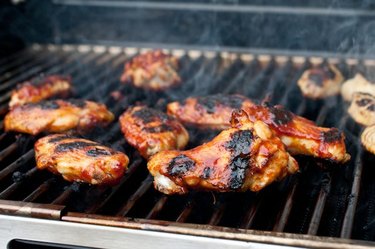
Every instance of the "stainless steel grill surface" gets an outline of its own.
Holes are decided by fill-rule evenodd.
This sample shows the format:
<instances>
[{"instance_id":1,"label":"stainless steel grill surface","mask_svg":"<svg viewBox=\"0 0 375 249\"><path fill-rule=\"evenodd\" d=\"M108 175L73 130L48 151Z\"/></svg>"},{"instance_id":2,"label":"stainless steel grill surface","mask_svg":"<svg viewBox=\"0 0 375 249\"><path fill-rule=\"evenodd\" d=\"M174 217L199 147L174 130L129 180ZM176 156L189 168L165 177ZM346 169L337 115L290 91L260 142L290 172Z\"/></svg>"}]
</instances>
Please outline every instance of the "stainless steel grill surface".
<instances>
[{"instance_id":1,"label":"stainless steel grill surface","mask_svg":"<svg viewBox=\"0 0 375 249\"><path fill-rule=\"evenodd\" d=\"M169 101L182 99L189 96L216 93L240 93L258 101L268 96L273 104L282 104L295 113L313 120L319 125L337 127L345 132L348 151L353 159L345 165L337 165L304 157L297 157L301 169L299 173L256 193L201 193L195 192L185 196L165 196L154 189L144 161L135 150L126 143L120 131L117 120L104 130L97 130L86 137L128 153L131 163L120 184L114 187L99 187L66 182L59 176L35 168L33 145L37 137L0 132L0 214L23 216L74 222L178 233L250 241L258 239L252 235L266 236L257 241L302 246L352 247L349 243L366 246L374 245L371 241L375 241L375 181L374 156L364 151L359 142L360 127L351 120L346 111L347 106L339 96L317 101L303 99L296 83L301 74L310 64L335 63L347 78L360 71L371 78L369 72L374 71L375 60L277 55L249 53L173 49L165 50L180 57L180 74L183 80L182 86L162 93L155 93L134 88L129 85L121 85L119 80L124 62L144 49L89 46L45 46L35 45L8 57L0 60L0 126L2 127L11 91L17 84L41 73L48 74L55 73L72 75L75 88L74 96L105 103L117 117L130 105L140 102L163 110ZM189 147L198 145L214 136L214 132L210 133L189 129L191 136ZM330 236L338 239L325 240L320 245L315 236ZM296 240L287 242L276 239L286 236ZM275 237L273 241L266 239Z\"/></svg>"}]
</instances>

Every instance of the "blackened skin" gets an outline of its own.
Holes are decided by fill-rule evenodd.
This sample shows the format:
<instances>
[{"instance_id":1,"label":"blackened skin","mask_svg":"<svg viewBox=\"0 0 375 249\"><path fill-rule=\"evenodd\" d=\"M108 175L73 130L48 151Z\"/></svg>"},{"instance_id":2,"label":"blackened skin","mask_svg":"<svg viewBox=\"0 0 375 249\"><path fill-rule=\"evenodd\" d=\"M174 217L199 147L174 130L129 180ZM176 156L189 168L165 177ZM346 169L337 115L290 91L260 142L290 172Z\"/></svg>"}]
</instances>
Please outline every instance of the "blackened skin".
<instances>
[{"instance_id":1,"label":"blackened skin","mask_svg":"<svg viewBox=\"0 0 375 249\"><path fill-rule=\"evenodd\" d=\"M357 105L362 107L363 106L364 106L370 103L370 102L373 100L364 98L362 99L361 99L357 101L356 102Z\"/></svg>"},{"instance_id":2,"label":"blackened skin","mask_svg":"<svg viewBox=\"0 0 375 249\"><path fill-rule=\"evenodd\" d=\"M253 137L252 131L248 130L240 130L232 135L232 139L225 144L225 148L231 152L231 160L229 165L231 170L231 173L229 182L229 186L231 190L236 190L242 187L246 174L246 172L249 167L250 154L251 148L250 148Z\"/></svg>"},{"instance_id":3,"label":"blackened skin","mask_svg":"<svg viewBox=\"0 0 375 249\"><path fill-rule=\"evenodd\" d=\"M61 141L67 139L72 138L71 136L64 134L50 139L48 141L49 143L53 143Z\"/></svg>"},{"instance_id":4,"label":"blackened skin","mask_svg":"<svg viewBox=\"0 0 375 249\"><path fill-rule=\"evenodd\" d=\"M144 131L151 133L158 133L170 131L173 131L173 128L165 124L161 124L160 126L151 127L147 127L142 130L146 130Z\"/></svg>"},{"instance_id":5,"label":"blackened skin","mask_svg":"<svg viewBox=\"0 0 375 249\"><path fill-rule=\"evenodd\" d=\"M315 84L319 86L323 86L324 76L323 77L322 73L318 72L313 72L315 73L311 73L308 78L312 81L316 83Z\"/></svg>"},{"instance_id":6,"label":"blackened skin","mask_svg":"<svg viewBox=\"0 0 375 249\"><path fill-rule=\"evenodd\" d=\"M330 67L326 66L324 69L324 70L327 74L329 78L330 79L334 79L336 75L335 73Z\"/></svg>"},{"instance_id":7,"label":"blackened skin","mask_svg":"<svg viewBox=\"0 0 375 249\"><path fill-rule=\"evenodd\" d=\"M203 97L198 97L197 99L197 103L202 106L206 109L207 113L211 113L209 114L215 113L217 105L221 105L230 107L234 109L238 109L242 107L242 102L243 104L244 99L239 96L234 95L230 95L216 94L218 95L214 95Z\"/></svg>"},{"instance_id":8,"label":"blackened skin","mask_svg":"<svg viewBox=\"0 0 375 249\"><path fill-rule=\"evenodd\" d=\"M170 118L169 116L162 112L149 108L146 107L136 111L132 114L133 117L141 119L144 123L149 123L155 121L156 121L159 119L163 122L169 120Z\"/></svg>"},{"instance_id":9,"label":"blackened skin","mask_svg":"<svg viewBox=\"0 0 375 249\"><path fill-rule=\"evenodd\" d=\"M375 104L370 104L372 105L369 105L366 109L370 111L375 111Z\"/></svg>"},{"instance_id":10,"label":"blackened skin","mask_svg":"<svg viewBox=\"0 0 375 249\"><path fill-rule=\"evenodd\" d=\"M84 148L88 146L94 146L98 145L97 143L79 142L72 142L68 143L58 144L55 149L55 152L65 152L70 151L74 149L79 149Z\"/></svg>"},{"instance_id":11,"label":"blackened skin","mask_svg":"<svg viewBox=\"0 0 375 249\"><path fill-rule=\"evenodd\" d=\"M201 176L201 178L206 179L207 179L211 176L212 170L210 167L205 167Z\"/></svg>"},{"instance_id":12,"label":"blackened skin","mask_svg":"<svg viewBox=\"0 0 375 249\"><path fill-rule=\"evenodd\" d=\"M341 132L338 129L334 128L333 128L328 131L324 132L321 133L322 140L325 142L329 143L333 142L338 141L340 140L342 136Z\"/></svg>"},{"instance_id":13,"label":"blackened skin","mask_svg":"<svg viewBox=\"0 0 375 249\"><path fill-rule=\"evenodd\" d=\"M277 125L283 125L287 124L293 120L293 114L287 110L281 107L268 106L268 108L270 112L272 115L272 119L276 126Z\"/></svg>"},{"instance_id":14,"label":"blackened skin","mask_svg":"<svg viewBox=\"0 0 375 249\"><path fill-rule=\"evenodd\" d=\"M191 159L188 157L184 155L180 155L172 159L168 166L168 173L172 176L180 176L191 170L195 167L195 162Z\"/></svg>"},{"instance_id":15,"label":"blackened skin","mask_svg":"<svg viewBox=\"0 0 375 249\"><path fill-rule=\"evenodd\" d=\"M38 107L44 110L55 109L57 109L61 107L54 101L42 101L44 102L34 103L30 103L22 106L25 108L32 107Z\"/></svg>"},{"instance_id":16,"label":"blackened skin","mask_svg":"<svg viewBox=\"0 0 375 249\"><path fill-rule=\"evenodd\" d=\"M104 149L96 148L95 148L90 150L89 150L85 153L89 156L94 157L105 155L111 155L113 154L109 151Z\"/></svg>"},{"instance_id":17,"label":"blackened skin","mask_svg":"<svg viewBox=\"0 0 375 249\"><path fill-rule=\"evenodd\" d=\"M86 102L84 100L76 99L69 99L66 101L73 105L79 108L84 108L86 106Z\"/></svg>"}]
</instances>

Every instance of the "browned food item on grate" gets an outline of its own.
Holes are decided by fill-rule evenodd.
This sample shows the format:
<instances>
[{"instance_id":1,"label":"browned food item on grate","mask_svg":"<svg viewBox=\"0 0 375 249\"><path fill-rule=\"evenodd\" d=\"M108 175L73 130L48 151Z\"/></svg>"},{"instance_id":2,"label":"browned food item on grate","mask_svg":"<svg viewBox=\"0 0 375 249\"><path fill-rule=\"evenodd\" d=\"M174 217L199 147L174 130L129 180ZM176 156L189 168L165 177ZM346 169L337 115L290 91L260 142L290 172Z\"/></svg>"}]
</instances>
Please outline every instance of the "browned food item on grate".
<instances>
[{"instance_id":1,"label":"browned food item on grate","mask_svg":"<svg viewBox=\"0 0 375 249\"><path fill-rule=\"evenodd\" d=\"M350 107L348 108L348 112L353 119L358 123L362 125L367 126L374 125L375 123L375 96L372 95L367 93L356 92L353 95L352 101Z\"/></svg>"},{"instance_id":2,"label":"browned food item on grate","mask_svg":"<svg viewBox=\"0 0 375 249\"><path fill-rule=\"evenodd\" d=\"M104 126L113 121L114 115L108 110L104 104L101 104L90 101L75 99L71 99L69 100L56 100L44 101L37 103L31 103L16 107L7 114L4 119L4 125L5 131L13 131L35 135L42 132L59 133L71 130L75 130L79 132L85 132L97 126Z\"/></svg>"},{"instance_id":3,"label":"browned food item on grate","mask_svg":"<svg viewBox=\"0 0 375 249\"><path fill-rule=\"evenodd\" d=\"M14 107L28 103L34 103L54 97L58 97L63 98L68 97L72 90L71 76L53 75L48 76L43 76L37 77L18 85L16 89L12 91L11 99L9 105L10 108L14 108Z\"/></svg>"},{"instance_id":4,"label":"browned food item on grate","mask_svg":"<svg viewBox=\"0 0 375 249\"><path fill-rule=\"evenodd\" d=\"M181 80L178 74L178 60L176 57L164 53L160 50L156 50L154 51L150 51L135 57L125 64L124 72L121 77L121 81L125 83L129 82L130 83L137 87L157 91L164 90L176 85L180 84Z\"/></svg>"},{"instance_id":5,"label":"browned food item on grate","mask_svg":"<svg viewBox=\"0 0 375 249\"><path fill-rule=\"evenodd\" d=\"M302 117L295 115L281 106L272 106L266 103L262 105L255 105L252 101L248 100L244 97L235 105L229 104L222 102L220 108L215 108L219 105L205 104L197 104L197 102L217 103L204 99L209 99L213 96L207 96L198 101L197 98L189 98L182 104L175 102L168 105L168 113L176 117L185 124L194 124L198 127L207 128L205 127L222 128L222 129L231 127L227 121L228 113L239 106L247 112L251 121L254 122L258 120L262 121L267 124L270 128L283 142L290 153L306 155L329 160L340 163L344 163L350 159L350 155L346 153L346 148L344 140L344 134L335 128L328 128L320 127L311 121ZM225 99L225 94L223 97L217 99Z\"/></svg>"},{"instance_id":6,"label":"browned food item on grate","mask_svg":"<svg viewBox=\"0 0 375 249\"><path fill-rule=\"evenodd\" d=\"M365 149L373 154L375 154L375 125L371 125L373 126L366 127L362 133L361 136L361 142Z\"/></svg>"},{"instance_id":7,"label":"browned food item on grate","mask_svg":"<svg viewBox=\"0 0 375 249\"><path fill-rule=\"evenodd\" d=\"M374 84L370 82L365 78L364 78L362 74L358 73L357 73L354 78L348 80L344 82L342 86L341 91L342 96L345 101L351 101L353 98L354 93L358 92L367 93L375 96L375 84Z\"/></svg>"},{"instance_id":8,"label":"browned food item on grate","mask_svg":"<svg viewBox=\"0 0 375 249\"><path fill-rule=\"evenodd\" d=\"M333 65L329 64L330 65L325 65L311 68L306 70L298 81L298 85L304 96L310 98L314 99L318 99L325 98L330 96L337 95L340 91L342 83L344 79L340 71Z\"/></svg>"},{"instance_id":9,"label":"browned food item on grate","mask_svg":"<svg viewBox=\"0 0 375 249\"><path fill-rule=\"evenodd\" d=\"M39 139L35 144L35 155L37 168L41 170L46 169L55 174L61 174L64 179L68 181L84 182L97 185L112 185L118 183L127 169L129 161L128 157L123 153L112 149L89 140L73 137L63 134L53 134Z\"/></svg>"},{"instance_id":10,"label":"browned food item on grate","mask_svg":"<svg viewBox=\"0 0 375 249\"><path fill-rule=\"evenodd\" d=\"M231 95L217 94L215 95L197 97L190 97L182 102L173 102L168 104L167 109L168 114L175 117L184 124L194 126L201 128L206 128L222 130L229 127L232 112L237 109L244 109L255 104L252 101L245 97L237 94Z\"/></svg>"},{"instance_id":11,"label":"browned food item on grate","mask_svg":"<svg viewBox=\"0 0 375 249\"><path fill-rule=\"evenodd\" d=\"M119 118L121 129L125 137L129 144L136 148L144 158L148 159L151 155L164 150L178 149L183 149L189 141L189 135L188 133L181 123L174 118L169 116L162 112L145 106L135 106L127 109Z\"/></svg>"},{"instance_id":12,"label":"browned food item on grate","mask_svg":"<svg viewBox=\"0 0 375 249\"><path fill-rule=\"evenodd\" d=\"M156 189L166 194L184 194L192 189L223 192L242 191L250 190L253 191L258 191L273 182L282 179L288 175L293 174L299 170L298 165L295 159L289 155L280 139L273 134L266 124L260 121L251 122L245 111L237 111L233 113L232 123L232 127L223 131L211 141L190 150L182 151L162 151L152 157L148 163L148 168L150 172L154 177L154 185Z\"/></svg>"}]
</instances>

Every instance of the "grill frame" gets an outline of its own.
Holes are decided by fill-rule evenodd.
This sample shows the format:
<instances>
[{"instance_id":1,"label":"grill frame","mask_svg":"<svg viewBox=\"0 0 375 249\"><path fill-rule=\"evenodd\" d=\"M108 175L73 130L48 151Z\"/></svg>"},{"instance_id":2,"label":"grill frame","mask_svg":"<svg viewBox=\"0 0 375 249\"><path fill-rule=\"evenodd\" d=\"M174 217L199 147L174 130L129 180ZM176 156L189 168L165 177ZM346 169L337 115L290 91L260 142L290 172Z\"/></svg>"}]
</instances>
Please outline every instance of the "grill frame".
<instances>
[{"instance_id":1,"label":"grill frame","mask_svg":"<svg viewBox=\"0 0 375 249\"><path fill-rule=\"evenodd\" d=\"M85 215L74 212L65 212L64 203L77 187L74 183L68 187L55 199L51 202L52 207L44 204L36 205L30 202L12 202L0 200L0 213L41 218L54 219L71 222L82 222L90 224L177 233L200 236L247 241L272 243L293 246L299 246L341 248L336 246L350 246L354 243L363 246L374 246L372 242L325 238L308 235L289 234L276 232L284 230L290 214L294 196L297 190L298 182L285 184L292 188L280 192L287 193L284 207L279 214L278 223L274 225L273 232L244 229L223 228L216 223L218 217L222 217L225 207L214 210L211 218L207 225L186 224L187 218L194 208L194 204L186 206L184 210L179 216L177 222L156 221L152 219L160 208L157 204L165 204L167 197L161 197L154 207L147 215L148 219L138 219L134 220L127 218L98 215L94 214L98 207L93 209ZM325 60L334 63L344 60L347 65L354 65L361 63L367 66L374 66L375 62L371 57L365 58L352 58L342 55L335 57L331 54L324 53L319 55L315 53L296 54L278 51L282 55L276 55L269 51L266 55L263 50L245 51L236 49L220 50L209 50L205 48L177 48L165 47L165 49L173 54L181 56L186 52L190 58L201 58L207 62L200 68L198 67L197 74L202 73L204 78L208 76L199 70L210 70L215 71L215 57L233 62L240 60L249 64L256 58L260 67L263 67L261 74L254 72L248 72L259 76L254 78L253 83L257 86L266 80L268 70L272 71L274 67L273 63L295 63L306 66L307 58L312 63L320 63ZM84 45L74 46L35 45L31 48L38 53L44 49L52 51L59 51L71 61L83 54L88 63L103 65L107 63L120 66L124 60L130 58L139 52L148 50L143 48L127 48ZM352 199L348 203L344 217L343 226L349 229L342 229L340 237L349 238L351 234L361 181L363 151L357 142L357 155L355 160L354 179L351 190ZM308 229L308 234L316 234L324 211L324 206L331 187L331 182L329 181L319 189L319 195L311 219L312 221ZM117 212L122 216L126 216L138 199L139 194L144 194L151 186L151 178L145 178L140 188L129 197L129 201ZM247 228L253 224L255 216L265 197L263 193L256 196L258 205L251 207L246 215L246 219L240 227ZM26 70L28 74L21 74L22 77L27 77L37 71L43 71L45 67L27 63L17 70ZM32 159L33 154L31 150L22 154L21 159L15 161L7 172L12 174L19 164ZM47 54L43 55L38 60L47 59L46 66L57 72L61 69L50 65L59 65L59 61L66 58L48 58ZM13 77L16 73L4 76L7 81L5 85L0 86L1 93L17 83L20 77ZM13 153L19 142L15 141L8 147L1 150L0 155L2 159ZM142 163L136 160L130 167L130 169L122 183L126 182ZM1 191L0 196L6 198L12 194L12 190L22 184L22 180L13 183L7 192ZM329 108L327 107L317 115L317 124L322 123L328 114ZM286 90L280 101L281 104L287 104L289 95L293 90L292 86ZM299 114L303 113L306 106L306 100L293 111ZM77 72L82 65L78 63L70 68L70 72ZM31 177L36 173L34 168L25 173ZM348 119L345 115L339 123L345 125ZM7 175L1 169L0 179L4 179ZM100 73L101 77L109 76L110 71ZM0 101L3 108L7 103L6 98ZM112 75L111 84L115 84L117 77ZM218 77L215 84L219 84L224 80ZM84 79L90 79L90 76L79 76ZM122 146L124 142L118 141L117 146ZM44 184L48 187L50 183L47 180ZM92 96L100 90L88 94ZM123 107L118 105L117 112ZM297 181L294 177L288 181ZM230 76L228 66L226 73ZM296 82L295 77L290 84ZM231 84L226 88L231 90ZM87 85L83 91L91 86ZM114 125L114 129L119 128ZM268 87L273 89L272 85Z\"/></svg>"}]
</instances>

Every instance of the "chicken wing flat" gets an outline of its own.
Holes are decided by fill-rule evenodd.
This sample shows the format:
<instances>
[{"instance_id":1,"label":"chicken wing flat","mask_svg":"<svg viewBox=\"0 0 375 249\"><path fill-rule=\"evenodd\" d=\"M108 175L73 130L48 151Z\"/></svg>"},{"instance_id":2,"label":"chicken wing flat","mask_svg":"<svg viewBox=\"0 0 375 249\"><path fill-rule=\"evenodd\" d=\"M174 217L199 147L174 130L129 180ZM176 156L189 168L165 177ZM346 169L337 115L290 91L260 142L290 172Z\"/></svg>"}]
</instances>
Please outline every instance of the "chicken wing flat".
<instances>
[{"instance_id":1,"label":"chicken wing flat","mask_svg":"<svg viewBox=\"0 0 375 249\"><path fill-rule=\"evenodd\" d=\"M177 72L178 68L178 59L172 55L168 55L164 53L160 50L155 50L139 55L135 57L130 61L125 64L124 72L121 77L121 81L125 83L128 82L132 83L135 86L141 88L157 91L164 90L180 83L181 80Z\"/></svg>"},{"instance_id":2,"label":"chicken wing flat","mask_svg":"<svg viewBox=\"0 0 375 249\"><path fill-rule=\"evenodd\" d=\"M230 127L231 113L232 115L233 110L240 109L244 109L255 104L252 101L241 95L231 95L217 94L213 95L198 97L191 97L182 102L173 102L168 104L167 109L168 114L175 117L184 124L201 128L207 128L221 130Z\"/></svg>"},{"instance_id":3,"label":"chicken wing flat","mask_svg":"<svg viewBox=\"0 0 375 249\"><path fill-rule=\"evenodd\" d=\"M318 99L325 98L331 96L336 95L340 93L341 85L344 79L340 71L333 65L323 65L325 66L316 67L306 70L298 81L298 85L300 88L304 96L310 98L314 99Z\"/></svg>"},{"instance_id":4,"label":"chicken wing flat","mask_svg":"<svg viewBox=\"0 0 375 249\"><path fill-rule=\"evenodd\" d=\"M73 137L63 134L53 134L39 139L35 144L35 155L37 168L41 170L46 169L55 174L61 174L65 180L69 181L84 182L99 185L112 185L118 183L126 170L129 162L128 157L123 153L104 146L92 141L80 138Z\"/></svg>"},{"instance_id":5,"label":"chicken wing flat","mask_svg":"<svg viewBox=\"0 0 375 249\"><path fill-rule=\"evenodd\" d=\"M190 150L184 151L162 151L153 156L148 163L148 168L150 172L154 177L154 185L156 189L166 194L185 194L191 189L215 191L221 192L244 191L248 190L255 191L259 191L274 181L283 179L285 177L298 171L298 165L295 159L289 155L280 139L273 134L266 124L260 121L251 122L244 111L238 111L233 114L232 123L232 128L223 131L211 141Z\"/></svg>"},{"instance_id":6,"label":"chicken wing flat","mask_svg":"<svg viewBox=\"0 0 375 249\"><path fill-rule=\"evenodd\" d=\"M184 148L188 142L189 138L188 132L186 130L180 122L160 111L143 106L135 106L127 109L119 118L121 129L125 137L129 144L136 148L144 158L148 158L152 155L160 151L175 149L179 150Z\"/></svg>"},{"instance_id":7,"label":"chicken wing flat","mask_svg":"<svg viewBox=\"0 0 375 249\"><path fill-rule=\"evenodd\" d=\"M339 163L344 163L350 159L350 155L346 152L345 135L336 128L326 128L317 126L314 122L300 116L296 115L279 105L277 106L273 106L266 103L262 105L255 105L246 109L245 109L248 114L251 121L261 120L266 123L281 140L285 145L290 153L294 155L298 154L311 156L329 160Z\"/></svg>"},{"instance_id":8,"label":"chicken wing flat","mask_svg":"<svg viewBox=\"0 0 375 249\"><path fill-rule=\"evenodd\" d=\"M13 131L35 135L44 132L58 133L75 129L79 132L84 132L97 126L104 126L113 121L114 115L109 111L107 109L105 105L89 101L72 99L70 100L56 100L44 101L37 103L31 103L16 107L7 114L4 119L4 125L5 131Z\"/></svg>"},{"instance_id":9,"label":"chicken wing flat","mask_svg":"<svg viewBox=\"0 0 375 249\"><path fill-rule=\"evenodd\" d=\"M68 97L72 90L72 84L70 76L52 75L49 76L37 77L18 85L16 89L12 92L11 99L9 105L10 108L28 103L34 103L54 97L58 97L63 98Z\"/></svg>"},{"instance_id":10,"label":"chicken wing flat","mask_svg":"<svg viewBox=\"0 0 375 249\"><path fill-rule=\"evenodd\" d=\"M335 162L344 163L350 159L350 155L346 153L346 148L344 140L344 134L335 128L327 128L319 127L311 121L302 117L295 115L281 106L272 106L268 104L261 105L257 105L245 97L238 95L214 95L204 97L188 98L183 104L176 102L171 103L167 106L168 114L172 115L185 124L193 124L201 128L210 128L223 129L231 127L228 121L227 122L229 113L238 108L242 108L248 113L249 117L252 122L259 120L267 124L274 133L281 138L290 153L307 155L319 158L331 160ZM231 99L230 103L225 99ZM215 98L215 102L210 100ZM201 103L211 103L209 104L199 104ZM239 101L233 101L234 98Z\"/></svg>"}]
</instances>

